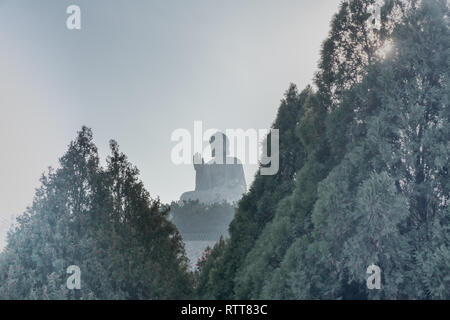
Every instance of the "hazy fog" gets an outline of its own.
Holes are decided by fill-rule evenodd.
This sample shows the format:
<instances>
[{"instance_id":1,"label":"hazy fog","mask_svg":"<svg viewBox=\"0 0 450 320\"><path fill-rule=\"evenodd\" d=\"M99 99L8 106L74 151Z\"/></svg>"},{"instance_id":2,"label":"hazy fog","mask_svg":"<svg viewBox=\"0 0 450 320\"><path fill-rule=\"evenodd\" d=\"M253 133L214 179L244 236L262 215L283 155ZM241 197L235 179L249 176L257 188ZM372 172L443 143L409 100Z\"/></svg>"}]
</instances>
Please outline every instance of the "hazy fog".
<instances>
[{"instance_id":1,"label":"hazy fog","mask_svg":"<svg viewBox=\"0 0 450 320\"><path fill-rule=\"evenodd\" d=\"M108 153L108 139L115 138L129 158L141 171L141 177L153 197L160 196L164 202L178 199L181 193L194 188L194 170L190 165L174 166L170 160L170 152L174 144L170 140L171 132L178 128L193 129L194 120L202 120L206 128L268 128L274 119L282 95L292 81L301 88L311 82L319 56L320 46L328 31L330 18L337 9L339 0L239 0L181 0L177 1L81 0L0 0L0 135L2 143L0 157L0 224L9 223L11 216L19 214L30 204L40 176L50 165L54 166L82 125L92 127L103 160ZM69 31L66 27L66 7L71 4L80 5L82 12L82 31ZM251 182L255 167L246 167L247 183ZM0 239L5 234L0 225Z\"/></svg>"}]
</instances>

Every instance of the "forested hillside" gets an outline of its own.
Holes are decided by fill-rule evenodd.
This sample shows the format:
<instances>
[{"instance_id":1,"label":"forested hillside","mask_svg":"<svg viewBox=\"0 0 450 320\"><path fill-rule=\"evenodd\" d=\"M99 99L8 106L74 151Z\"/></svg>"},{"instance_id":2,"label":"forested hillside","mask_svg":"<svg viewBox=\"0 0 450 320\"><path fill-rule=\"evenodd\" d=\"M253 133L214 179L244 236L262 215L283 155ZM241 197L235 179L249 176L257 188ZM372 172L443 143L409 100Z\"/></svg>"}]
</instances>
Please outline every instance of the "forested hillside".
<instances>
[{"instance_id":1,"label":"forested hillside","mask_svg":"<svg viewBox=\"0 0 450 320\"><path fill-rule=\"evenodd\" d=\"M450 55L449 4L447 0L385 0L381 12L380 29L370 23L370 7L376 0L349 0L342 2L330 25L329 35L323 43L317 71L312 84L300 90L292 83L286 91L272 127L280 132L279 150L280 170L273 176L256 174L253 183L236 207L228 204L172 203L172 209L151 196L139 179L139 172L120 151L115 140L110 143L110 155L102 167L91 129L84 127L59 160L59 166L43 175L31 206L18 218L14 229L9 232L6 247L0 254L0 299L358 299L450 299L450 124L449 89ZM180 232L195 239L201 224L214 236L209 240L216 241L231 219L228 238L221 238L212 249L205 252L195 273L190 272ZM371 290L366 285L367 267L377 265L381 271L381 290ZM68 266L77 266L82 273L81 289L68 289Z\"/></svg>"},{"instance_id":2,"label":"forested hillside","mask_svg":"<svg viewBox=\"0 0 450 320\"><path fill-rule=\"evenodd\" d=\"M209 259L203 263L197 290L199 297L217 299L301 299L382 298L387 299L450 298L450 210L449 205L450 189L449 168L450 164L449 51L450 39L447 1L435 0L413 1L386 1L381 11L381 29L377 30L367 23L370 0L343 1L332 22L329 37L324 41L315 84L316 90L307 88L299 94L293 85L287 92L273 127L280 129L280 172L274 177L257 176L250 190L241 201L230 227L231 238L213 248ZM366 268L373 263L382 269L382 290L368 290L366 286Z\"/></svg>"}]
</instances>

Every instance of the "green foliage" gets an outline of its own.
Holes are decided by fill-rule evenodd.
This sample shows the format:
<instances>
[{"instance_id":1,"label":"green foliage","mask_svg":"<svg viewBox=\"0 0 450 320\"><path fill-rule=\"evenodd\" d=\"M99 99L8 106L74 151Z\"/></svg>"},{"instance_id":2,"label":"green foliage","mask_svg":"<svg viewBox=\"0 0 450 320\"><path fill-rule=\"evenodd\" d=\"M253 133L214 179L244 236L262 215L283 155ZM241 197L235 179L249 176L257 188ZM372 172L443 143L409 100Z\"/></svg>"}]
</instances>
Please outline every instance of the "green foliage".
<instances>
[{"instance_id":1,"label":"green foliage","mask_svg":"<svg viewBox=\"0 0 450 320\"><path fill-rule=\"evenodd\" d=\"M162 206L158 200L152 200L138 177L139 171L127 161L126 156L119 152L117 143L111 142L111 155L107 160L107 168L100 167L96 148L92 141L92 132L84 126L76 140L71 143L67 152L60 160L60 167L43 176L32 206L18 219L16 229L8 235L8 243L0 258L0 298L5 299L157 299L186 297L190 293L191 283L181 238L173 224L168 221L168 209ZM66 286L66 268L72 264L81 268L81 290L68 290Z\"/></svg>"},{"instance_id":2,"label":"green foliage","mask_svg":"<svg viewBox=\"0 0 450 320\"><path fill-rule=\"evenodd\" d=\"M445 2L430 1L408 14L393 34L394 50L388 58L371 66L364 81L352 90L358 104L348 110L354 110L351 128L360 135L353 135L344 158L320 184L318 197L312 214L313 230L288 251L279 272L293 281L287 298L381 298L385 299L448 298L448 277L438 271L434 266L446 267L448 260L448 237L444 234L448 227L448 205L449 197L447 168L449 163L449 129L442 123L448 123L448 65L449 31L445 16L449 12ZM381 267L383 274L382 290L369 291L365 288L366 268L373 263Z\"/></svg>"},{"instance_id":3,"label":"green foliage","mask_svg":"<svg viewBox=\"0 0 450 320\"><path fill-rule=\"evenodd\" d=\"M200 299L211 299L211 296L220 296L221 292L219 291L226 285L227 279L222 278L220 270L216 269L222 265L224 253L226 249L228 241L221 238L212 249L208 248L205 251L204 259L201 259L197 265L198 267L196 283L196 287L197 297Z\"/></svg>"},{"instance_id":4,"label":"green foliage","mask_svg":"<svg viewBox=\"0 0 450 320\"><path fill-rule=\"evenodd\" d=\"M221 240L201 258L195 278L196 297L207 299L450 299L450 159L449 56L450 52L449 5L446 0L386 0L381 12L382 27L379 31L369 28L367 8L376 0L349 0L342 3L331 24L331 30L322 48L319 70L315 77L316 91L308 87L300 93L292 84L282 101L273 127L280 130L280 171L274 176L257 175L249 191L241 200L229 228L230 238ZM101 168L90 130L84 128L60 160L61 168L44 175L31 208L19 218L16 230L9 234L8 245L0 257L0 298L59 299L140 299L181 298L191 295L192 275L188 272L180 234L168 219L169 209L151 198L138 179L138 170L129 163L113 141L107 167ZM235 209L225 204L204 205L197 202L180 204L172 203L172 218L183 233L192 233L199 224L216 231L229 223ZM65 268L73 263L83 270L82 291L68 291L65 287ZM382 269L382 290L370 290L366 287L367 267L374 264ZM385 46L390 43L393 47L388 51Z\"/></svg>"},{"instance_id":5,"label":"green foliage","mask_svg":"<svg viewBox=\"0 0 450 320\"><path fill-rule=\"evenodd\" d=\"M277 203L293 190L295 183L295 173L302 165L305 160L305 153L295 131L296 124L303 113L302 108L304 102L311 93L311 87L299 94L295 85L291 85L282 101L273 128L280 129L280 171L274 176L264 176L257 174L253 183L248 193L244 195L240 202L234 218L230 226L230 240L223 251L224 257L212 271L218 274L210 276L223 278L220 286L203 287L200 295L211 298L225 299L234 297L234 280L237 269L241 266L246 256L261 233L266 223L273 218Z\"/></svg>"},{"instance_id":6,"label":"green foliage","mask_svg":"<svg viewBox=\"0 0 450 320\"><path fill-rule=\"evenodd\" d=\"M375 0L351 0L341 2L339 11L333 18L331 22L331 29L327 38L323 43L319 65L319 70L316 75L315 81L318 87L321 98L330 110L337 108L343 94L359 82L367 73L366 67L377 59L376 52L390 35L404 13L415 1L405 0L386 0L381 10L381 30L370 28L367 22L370 17L367 9L377 1Z\"/></svg>"},{"instance_id":7,"label":"green foliage","mask_svg":"<svg viewBox=\"0 0 450 320\"><path fill-rule=\"evenodd\" d=\"M296 175L296 184L292 194L279 201L276 210L273 220L267 223L263 231L252 249L247 256L244 263L238 272L235 281L236 298L256 299L261 298L265 284L272 281L273 273L279 266L292 242L300 235L305 233L309 228L308 216L316 199L318 181L325 177L330 167L329 149L325 133L326 108L320 104L316 94L310 91L308 96L304 101L303 109L304 111L295 127L296 136L308 155L307 159Z\"/></svg>"},{"instance_id":8,"label":"green foliage","mask_svg":"<svg viewBox=\"0 0 450 320\"><path fill-rule=\"evenodd\" d=\"M334 17L330 34L324 44L316 78L317 92L307 89L290 115L295 121L285 121L279 127L281 132L288 132L297 149L280 149L285 156L292 150L299 152L297 165L290 167L296 173L283 180L289 188L280 188L279 177L257 177L249 192L239 204L236 216L231 225L231 239L217 251L210 268L204 269L200 277L221 280L216 288L214 282L201 287L201 296L213 298L280 299L383 299L449 298L449 182L448 169L450 164L449 87L449 47L448 2L439 0L419 1L386 1L382 11L383 28L378 32L367 27L367 7L375 1L353 0L342 3L339 13ZM372 264L380 265L382 272L382 290L368 290L366 286L366 268ZM392 42L392 49L380 55L380 48ZM285 111L283 103L277 118Z\"/></svg>"}]
</instances>

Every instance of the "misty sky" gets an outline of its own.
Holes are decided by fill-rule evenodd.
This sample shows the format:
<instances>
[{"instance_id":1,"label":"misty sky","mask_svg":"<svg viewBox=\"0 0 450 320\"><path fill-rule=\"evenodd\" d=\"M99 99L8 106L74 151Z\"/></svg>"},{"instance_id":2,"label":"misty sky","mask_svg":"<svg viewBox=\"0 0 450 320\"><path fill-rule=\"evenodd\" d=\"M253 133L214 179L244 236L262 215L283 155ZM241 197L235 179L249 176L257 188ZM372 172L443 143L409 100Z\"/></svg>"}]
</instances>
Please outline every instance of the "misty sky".
<instances>
[{"instance_id":1,"label":"misty sky","mask_svg":"<svg viewBox=\"0 0 450 320\"><path fill-rule=\"evenodd\" d=\"M194 120L202 120L206 128L230 129L269 128L274 119L280 100L291 82L296 83L300 89L310 83L316 70L321 44L328 32L330 19L337 10L340 0L174 0L170 1L118 0L0 0L0 135L2 143L0 157L0 224L21 213L31 202L41 174L50 166L55 166L82 125L91 126L102 160L107 156L109 139L117 140L122 150L141 171L141 178L153 197L159 196L163 202L177 200L181 194L194 188L195 174L193 167L187 165L175 166L170 159L171 149L176 144L170 141L171 134L177 127L193 131ZM66 8L72 4L80 5L82 12L82 31L69 31L66 27ZM247 184L251 182L256 167L249 165L246 169Z\"/></svg>"}]
</instances>

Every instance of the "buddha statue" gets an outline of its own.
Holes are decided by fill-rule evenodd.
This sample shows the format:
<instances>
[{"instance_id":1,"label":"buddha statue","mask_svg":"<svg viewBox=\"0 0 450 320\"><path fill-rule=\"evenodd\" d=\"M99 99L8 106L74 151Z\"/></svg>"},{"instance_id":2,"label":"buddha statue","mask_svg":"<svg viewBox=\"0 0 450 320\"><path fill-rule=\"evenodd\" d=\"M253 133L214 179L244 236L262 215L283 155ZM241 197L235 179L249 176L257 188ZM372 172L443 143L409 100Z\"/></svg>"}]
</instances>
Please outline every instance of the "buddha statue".
<instances>
[{"instance_id":1,"label":"buddha statue","mask_svg":"<svg viewBox=\"0 0 450 320\"><path fill-rule=\"evenodd\" d=\"M198 200L205 203L210 203L226 201L232 203L240 199L241 195L246 192L246 183L242 164L237 158L229 156L229 141L225 134L218 132L210 138L209 142L211 146L211 155L212 159L206 163L199 154L195 154L193 158L194 162L194 168L196 173L195 186L195 191L187 192L181 196L181 201L194 200Z\"/></svg>"}]
</instances>

